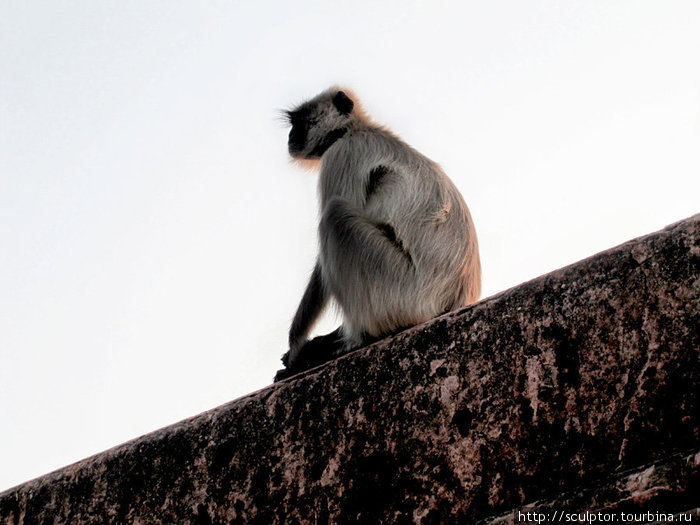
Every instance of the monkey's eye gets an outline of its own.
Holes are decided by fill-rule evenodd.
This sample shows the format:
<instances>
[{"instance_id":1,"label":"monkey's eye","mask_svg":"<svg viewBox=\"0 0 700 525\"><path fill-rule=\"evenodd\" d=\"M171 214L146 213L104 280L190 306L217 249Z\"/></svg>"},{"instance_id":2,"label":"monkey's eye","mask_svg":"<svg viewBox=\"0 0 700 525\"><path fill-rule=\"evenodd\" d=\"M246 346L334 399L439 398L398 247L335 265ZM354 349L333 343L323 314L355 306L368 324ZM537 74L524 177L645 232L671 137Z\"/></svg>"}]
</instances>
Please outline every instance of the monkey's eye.
<instances>
[{"instance_id":1,"label":"monkey's eye","mask_svg":"<svg viewBox=\"0 0 700 525\"><path fill-rule=\"evenodd\" d=\"M286 114L286 118L289 124L293 125L299 121L299 117L298 112L292 111L287 111Z\"/></svg>"},{"instance_id":2,"label":"monkey's eye","mask_svg":"<svg viewBox=\"0 0 700 525\"><path fill-rule=\"evenodd\" d=\"M292 111L288 111L287 115L289 123L293 126L299 126L303 124L310 119L311 113L309 109L304 108L298 110Z\"/></svg>"}]
</instances>

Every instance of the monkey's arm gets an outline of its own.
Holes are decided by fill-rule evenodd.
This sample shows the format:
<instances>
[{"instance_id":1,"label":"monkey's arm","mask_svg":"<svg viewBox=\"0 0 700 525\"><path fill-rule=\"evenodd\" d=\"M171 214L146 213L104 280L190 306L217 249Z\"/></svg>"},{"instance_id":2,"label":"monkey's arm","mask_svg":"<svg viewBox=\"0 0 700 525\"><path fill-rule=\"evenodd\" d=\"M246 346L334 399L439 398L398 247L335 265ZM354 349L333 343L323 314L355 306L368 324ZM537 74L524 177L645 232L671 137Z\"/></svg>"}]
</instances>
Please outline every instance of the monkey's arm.
<instances>
[{"instance_id":1,"label":"monkey's arm","mask_svg":"<svg viewBox=\"0 0 700 525\"><path fill-rule=\"evenodd\" d=\"M289 351L283 358L284 366L292 366L299 356L299 351L307 339L308 334L311 328L328 303L328 297L322 279L320 264L317 262L293 320L289 334Z\"/></svg>"}]
</instances>

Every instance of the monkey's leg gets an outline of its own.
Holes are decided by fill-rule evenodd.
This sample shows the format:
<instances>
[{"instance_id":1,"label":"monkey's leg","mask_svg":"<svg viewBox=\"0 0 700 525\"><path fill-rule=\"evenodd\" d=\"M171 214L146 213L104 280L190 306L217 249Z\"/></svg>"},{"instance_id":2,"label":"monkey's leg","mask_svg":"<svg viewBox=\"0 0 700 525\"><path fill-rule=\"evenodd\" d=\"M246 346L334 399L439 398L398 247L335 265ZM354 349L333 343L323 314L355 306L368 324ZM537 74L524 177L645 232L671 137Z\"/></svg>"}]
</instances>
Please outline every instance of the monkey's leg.
<instances>
[{"instance_id":1,"label":"monkey's leg","mask_svg":"<svg viewBox=\"0 0 700 525\"><path fill-rule=\"evenodd\" d=\"M299 356L299 351L306 341L309 332L328 302L328 295L325 289L322 278L320 265L317 263L315 266L308 284L292 323L289 334L289 351L283 356L282 360L285 366L289 367L293 367Z\"/></svg>"},{"instance_id":2,"label":"monkey's leg","mask_svg":"<svg viewBox=\"0 0 700 525\"><path fill-rule=\"evenodd\" d=\"M343 309L346 321L344 336L349 347L361 345L365 336L378 337L392 332L402 324L403 310L413 308L412 303L404 305L412 286L416 281L416 271L411 254L404 246L391 224L377 224L367 218L362 211L343 199L333 198L328 203L323 213L319 229L321 246L324 259L324 271L328 271L329 287Z\"/></svg>"},{"instance_id":3,"label":"monkey's leg","mask_svg":"<svg viewBox=\"0 0 700 525\"><path fill-rule=\"evenodd\" d=\"M349 201L336 197L329 201L324 211L319 228L322 245L330 256L329 260L341 276L352 276L362 272L386 272L389 276L414 272L413 262L410 254L404 247L390 224L377 224L366 218L361 210L353 206Z\"/></svg>"}]
</instances>

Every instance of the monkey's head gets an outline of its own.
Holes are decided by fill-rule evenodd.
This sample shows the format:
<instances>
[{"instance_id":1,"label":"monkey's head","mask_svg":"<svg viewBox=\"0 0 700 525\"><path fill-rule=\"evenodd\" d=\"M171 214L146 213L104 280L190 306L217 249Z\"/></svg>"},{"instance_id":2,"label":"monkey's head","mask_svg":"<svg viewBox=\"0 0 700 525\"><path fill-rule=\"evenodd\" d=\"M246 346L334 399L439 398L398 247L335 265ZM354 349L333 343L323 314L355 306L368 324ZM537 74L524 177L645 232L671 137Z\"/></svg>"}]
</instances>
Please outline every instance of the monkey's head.
<instances>
[{"instance_id":1,"label":"monkey's head","mask_svg":"<svg viewBox=\"0 0 700 525\"><path fill-rule=\"evenodd\" d=\"M355 104L347 93L337 88L332 88L301 104L295 108L286 112L286 116L292 127L289 134L288 143L288 149L291 156L296 159L305 159L312 160L319 159L330 146L346 134L351 124L353 111Z\"/></svg>"}]
</instances>

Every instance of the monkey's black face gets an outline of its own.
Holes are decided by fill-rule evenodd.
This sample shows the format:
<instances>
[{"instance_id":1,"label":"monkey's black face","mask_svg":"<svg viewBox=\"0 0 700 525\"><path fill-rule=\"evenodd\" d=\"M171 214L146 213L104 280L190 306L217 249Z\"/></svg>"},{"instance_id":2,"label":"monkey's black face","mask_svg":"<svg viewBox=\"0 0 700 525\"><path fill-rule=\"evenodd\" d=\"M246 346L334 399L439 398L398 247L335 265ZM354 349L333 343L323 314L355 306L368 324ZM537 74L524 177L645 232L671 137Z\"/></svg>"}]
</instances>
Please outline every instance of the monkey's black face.
<instances>
[{"instance_id":1,"label":"monkey's black face","mask_svg":"<svg viewBox=\"0 0 700 525\"><path fill-rule=\"evenodd\" d=\"M306 131L298 127L293 127L290 131L288 141L288 148L290 155L294 156L295 154L299 154L303 149L304 144L306 139Z\"/></svg>"},{"instance_id":2,"label":"monkey's black face","mask_svg":"<svg viewBox=\"0 0 700 525\"><path fill-rule=\"evenodd\" d=\"M307 109L303 108L298 110L288 112L288 117L292 127L289 133L288 142L288 149L291 156L296 157L301 156L307 141L309 130L311 126L310 112Z\"/></svg>"},{"instance_id":3,"label":"monkey's black face","mask_svg":"<svg viewBox=\"0 0 700 525\"><path fill-rule=\"evenodd\" d=\"M289 133L288 144L288 149L291 156L299 156L302 152L306 143L308 131L305 126L297 125L292 127Z\"/></svg>"}]
</instances>

